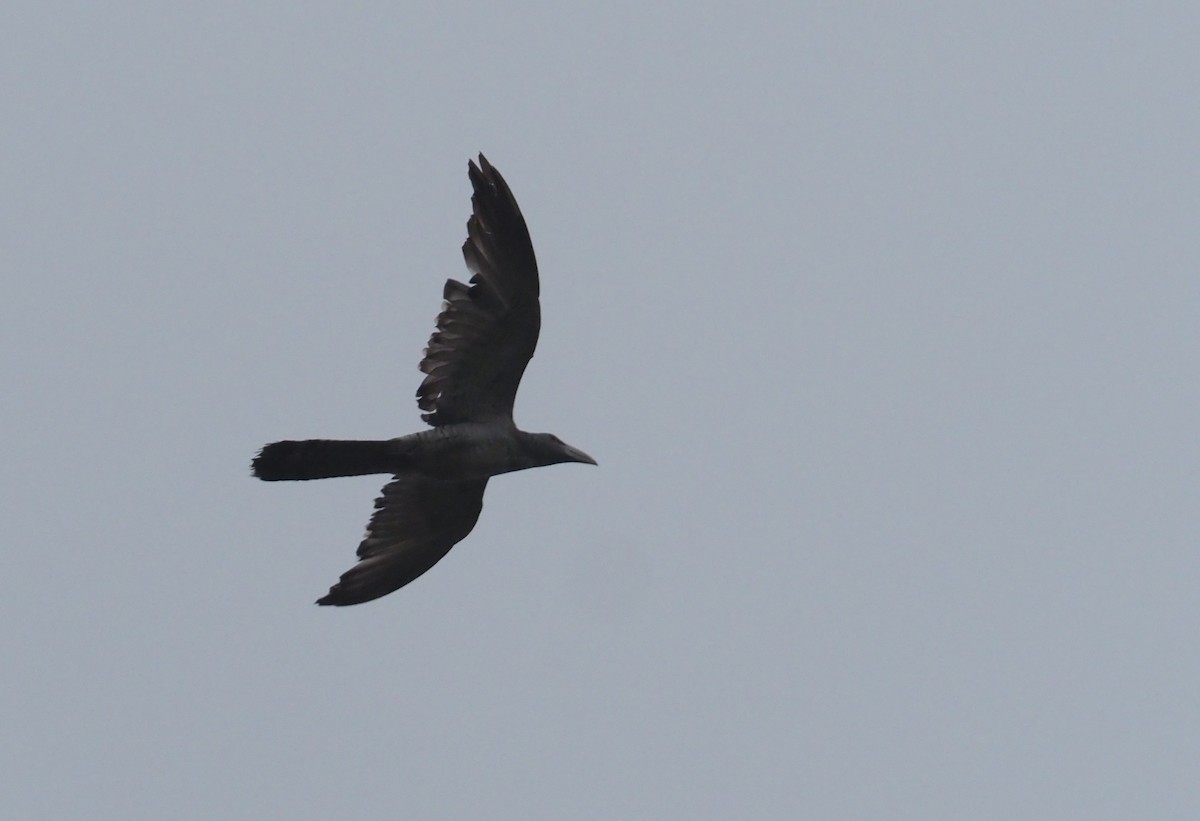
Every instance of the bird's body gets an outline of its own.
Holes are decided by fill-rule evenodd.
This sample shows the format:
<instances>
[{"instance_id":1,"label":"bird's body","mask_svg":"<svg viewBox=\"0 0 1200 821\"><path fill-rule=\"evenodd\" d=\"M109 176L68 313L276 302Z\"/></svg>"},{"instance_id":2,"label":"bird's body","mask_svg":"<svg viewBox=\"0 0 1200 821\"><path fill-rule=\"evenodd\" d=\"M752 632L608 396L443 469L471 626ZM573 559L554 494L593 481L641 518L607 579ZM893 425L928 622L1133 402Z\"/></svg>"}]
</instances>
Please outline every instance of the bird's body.
<instances>
[{"instance_id":1,"label":"bird's body","mask_svg":"<svg viewBox=\"0 0 1200 821\"><path fill-rule=\"evenodd\" d=\"M482 506L482 494L490 476L563 462L596 463L590 457L549 434L519 431L511 413L519 381L536 346L540 325L539 284L535 256L520 209L500 174L480 155L480 164L470 163L473 211L463 252L472 276L469 286L451 279L445 284L443 308L419 368L427 375L417 391L418 404L431 429L388 440L312 440L275 442L264 447L252 464L255 476L266 481L312 479L383 473L395 477L383 490L358 553L360 559L318 603L338 605L357 604L390 593L424 573L472 530Z\"/></svg>"},{"instance_id":2,"label":"bird's body","mask_svg":"<svg viewBox=\"0 0 1200 821\"><path fill-rule=\"evenodd\" d=\"M553 439L549 448L542 446L544 434L533 434L518 430L510 423L457 423L387 440L310 440L278 442L265 446L254 462L255 476L266 481L311 479L389 473L393 474L408 473L441 480L483 479L509 472L567 461L585 461L571 458L554 459L555 455L567 455L575 449L558 450Z\"/></svg>"}]
</instances>

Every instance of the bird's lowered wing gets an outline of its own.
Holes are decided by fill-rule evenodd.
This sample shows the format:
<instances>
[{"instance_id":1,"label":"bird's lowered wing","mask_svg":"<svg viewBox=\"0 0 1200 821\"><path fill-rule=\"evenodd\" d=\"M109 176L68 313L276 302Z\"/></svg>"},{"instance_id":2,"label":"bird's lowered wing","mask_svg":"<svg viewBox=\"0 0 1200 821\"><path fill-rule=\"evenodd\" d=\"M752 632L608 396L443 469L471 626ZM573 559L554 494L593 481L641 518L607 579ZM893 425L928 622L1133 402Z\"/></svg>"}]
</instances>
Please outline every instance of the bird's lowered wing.
<instances>
[{"instance_id":1,"label":"bird's lowered wing","mask_svg":"<svg viewBox=\"0 0 1200 821\"><path fill-rule=\"evenodd\" d=\"M536 260L524 218L506 182L481 153L478 166L470 161L469 174L473 187L473 213L467 224L468 238L462 248L467 267L473 273L469 286L452 279L445 284L443 307L419 368L426 376L416 393L424 421L436 426L459 423L511 419L514 400L522 374L535 349L540 328L539 283Z\"/></svg>"},{"instance_id":2,"label":"bird's lowered wing","mask_svg":"<svg viewBox=\"0 0 1200 821\"><path fill-rule=\"evenodd\" d=\"M375 502L375 511L368 525L366 535L358 549L359 562L342 576L326 595L316 602L322 605L352 605L378 598L399 589L427 571L472 530L479 516L487 480L444 481L415 476L397 477L383 488L382 494Z\"/></svg>"}]
</instances>

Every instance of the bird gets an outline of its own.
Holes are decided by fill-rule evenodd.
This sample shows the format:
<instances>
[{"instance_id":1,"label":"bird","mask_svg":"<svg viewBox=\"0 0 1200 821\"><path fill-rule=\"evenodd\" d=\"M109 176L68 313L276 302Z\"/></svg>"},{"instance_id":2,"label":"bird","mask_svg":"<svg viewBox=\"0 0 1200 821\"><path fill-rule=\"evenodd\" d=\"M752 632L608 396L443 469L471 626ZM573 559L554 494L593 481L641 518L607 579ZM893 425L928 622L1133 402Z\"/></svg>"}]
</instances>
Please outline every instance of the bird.
<instances>
[{"instance_id":1,"label":"bird","mask_svg":"<svg viewBox=\"0 0 1200 821\"><path fill-rule=\"evenodd\" d=\"M418 408L429 429L387 440L288 440L265 444L251 462L253 476L265 481L301 480L388 473L393 477L383 488L357 551L358 560L316 603L320 605L347 606L371 601L396 591L428 571L474 528L481 511L484 492L490 478L504 473L562 463L598 464L593 458L552 434L519 431L512 416L519 382L535 350L540 330L539 273L531 239L520 207L504 179L482 154L468 162L472 207L462 251L470 277L468 285L451 278L444 284L442 307L418 368L425 375L416 392Z\"/></svg>"}]
</instances>

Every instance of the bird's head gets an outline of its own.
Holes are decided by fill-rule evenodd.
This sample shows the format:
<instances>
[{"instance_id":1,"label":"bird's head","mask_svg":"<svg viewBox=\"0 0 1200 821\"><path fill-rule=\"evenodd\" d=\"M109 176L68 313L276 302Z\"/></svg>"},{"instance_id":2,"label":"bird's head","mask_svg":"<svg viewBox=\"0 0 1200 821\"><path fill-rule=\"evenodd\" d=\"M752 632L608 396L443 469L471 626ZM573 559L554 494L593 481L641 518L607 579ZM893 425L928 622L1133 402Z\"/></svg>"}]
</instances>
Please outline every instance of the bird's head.
<instances>
[{"instance_id":1,"label":"bird's head","mask_svg":"<svg viewBox=\"0 0 1200 821\"><path fill-rule=\"evenodd\" d=\"M522 438L527 454L534 460L536 465L541 466L569 462L575 462L593 465L597 464L595 460L584 452L565 443L555 435L547 433L531 433Z\"/></svg>"}]
</instances>

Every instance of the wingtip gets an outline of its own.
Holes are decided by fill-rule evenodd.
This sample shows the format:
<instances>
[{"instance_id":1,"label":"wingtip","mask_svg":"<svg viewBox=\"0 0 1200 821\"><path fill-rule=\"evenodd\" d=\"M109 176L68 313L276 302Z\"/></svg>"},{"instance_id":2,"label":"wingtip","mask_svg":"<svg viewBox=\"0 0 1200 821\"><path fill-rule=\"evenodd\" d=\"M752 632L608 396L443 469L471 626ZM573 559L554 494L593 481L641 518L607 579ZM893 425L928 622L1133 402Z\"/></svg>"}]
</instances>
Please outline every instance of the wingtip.
<instances>
[{"instance_id":1,"label":"wingtip","mask_svg":"<svg viewBox=\"0 0 1200 821\"><path fill-rule=\"evenodd\" d=\"M478 153L477 159L468 159L468 166L469 175L473 178L477 176L486 177L492 173L493 168L483 153Z\"/></svg>"},{"instance_id":2,"label":"wingtip","mask_svg":"<svg viewBox=\"0 0 1200 821\"><path fill-rule=\"evenodd\" d=\"M495 186L498 179L502 179L496 169L488 160L482 152L478 154L478 165L475 160L468 160L468 172L473 184L477 186L481 182L487 185Z\"/></svg>"}]
</instances>

